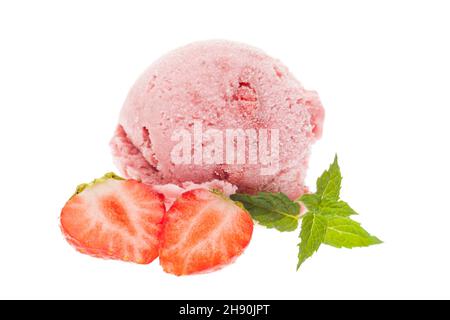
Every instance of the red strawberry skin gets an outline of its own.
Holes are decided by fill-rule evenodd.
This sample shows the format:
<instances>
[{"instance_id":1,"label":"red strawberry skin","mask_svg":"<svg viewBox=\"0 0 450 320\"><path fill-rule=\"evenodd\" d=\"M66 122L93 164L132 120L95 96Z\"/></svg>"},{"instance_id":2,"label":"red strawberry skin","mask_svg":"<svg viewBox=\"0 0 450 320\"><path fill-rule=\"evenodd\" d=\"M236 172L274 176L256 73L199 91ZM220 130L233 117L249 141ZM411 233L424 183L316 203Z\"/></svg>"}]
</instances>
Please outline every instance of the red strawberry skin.
<instances>
[{"instance_id":1,"label":"red strawberry skin","mask_svg":"<svg viewBox=\"0 0 450 320\"><path fill-rule=\"evenodd\" d=\"M109 179L85 189L80 193L72 197L66 204L62 210L60 219L61 229L68 242L82 253L102 258L120 260L143 264L147 264L153 261L158 256L161 225L165 211L164 202L164 197L146 185L133 180L125 180Z\"/></svg>"},{"instance_id":2,"label":"red strawberry skin","mask_svg":"<svg viewBox=\"0 0 450 320\"><path fill-rule=\"evenodd\" d=\"M179 197L165 216L160 246L160 263L165 271L179 276L206 272L218 269L232 262L241 254L250 242L253 230L253 221L248 212L238 206L232 201L205 189L198 189L186 192Z\"/></svg>"}]
</instances>

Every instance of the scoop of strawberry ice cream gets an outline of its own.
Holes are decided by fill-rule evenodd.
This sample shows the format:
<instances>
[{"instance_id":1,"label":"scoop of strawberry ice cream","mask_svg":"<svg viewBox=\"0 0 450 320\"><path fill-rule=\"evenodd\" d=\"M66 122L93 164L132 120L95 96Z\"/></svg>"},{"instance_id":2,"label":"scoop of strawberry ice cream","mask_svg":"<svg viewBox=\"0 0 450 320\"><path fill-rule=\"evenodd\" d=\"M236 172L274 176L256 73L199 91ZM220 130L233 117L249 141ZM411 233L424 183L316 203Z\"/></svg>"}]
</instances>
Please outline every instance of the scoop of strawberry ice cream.
<instances>
[{"instance_id":1,"label":"scoop of strawberry ice cream","mask_svg":"<svg viewBox=\"0 0 450 320\"><path fill-rule=\"evenodd\" d=\"M226 181L237 186L240 192L253 193L258 191L283 192L291 198L296 198L304 192L304 183L311 146L321 135L324 112L316 92L304 89L283 64L255 48L243 44L224 41L205 41L191 44L171 52L156 61L144 72L131 89L121 112L118 126L111 145L115 162L123 175L150 184L170 184L181 185L187 181L201 183L216 179ZM183 155L184 162L174 161L174 150L187 150L180 147L180 137L186 138L186 133L193 134L186 142L190 142L188 155ZM227 130L247 134L244 149L237 149L238 139L227 141ZM264 159L265 148L273 152L270 161ZM199 130L220 135L204 134L200 141L196 138ZM216 145L222 139L222 147L211 147L213 141ZM205 150L214 151L207 154L215 160L208 161ZM235 154L226 153L234 147ZM263 171L268 165L272 170Z\"/></svg>"}]
</instances>

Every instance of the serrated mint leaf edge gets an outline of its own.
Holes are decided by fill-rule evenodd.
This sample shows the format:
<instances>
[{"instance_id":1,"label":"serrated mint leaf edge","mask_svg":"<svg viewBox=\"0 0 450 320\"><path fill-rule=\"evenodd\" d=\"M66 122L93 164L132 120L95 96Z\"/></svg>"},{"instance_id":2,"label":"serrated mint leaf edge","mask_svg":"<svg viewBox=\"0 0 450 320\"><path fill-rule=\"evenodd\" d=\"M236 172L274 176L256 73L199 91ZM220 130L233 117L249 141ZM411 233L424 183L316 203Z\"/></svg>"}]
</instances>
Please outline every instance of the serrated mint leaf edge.
<instances>
[{"instance_id":1,"label":"serrated mint leaf edge","mask_svg":"<svg viewBox=\"0 0 450 320\"><path fill-rule=\"evenodd\" d=\"M327 170L324 171L321 176L317 179L316 184L316 193L321 199L328 198L333 200L337 200L339 199L342 180L342 177L339 164L338 163L338 158L337 154L336 154L332 163Z\"/></svg>"},{"instance_id":2,"label":"serrated mint leaf edge","mask_svg":"<svg viewBox=\"0 0 450 320\"><path fill-rule=\"evenodd\" d=\"M327 222L326 218L320 215L310 212L303 217L302 221L302 225L300 235L300 242L298 245L299 249L297 269L298 271L302 264L316 252L320 247L324 240L326 234L327 226ZM312 221L310 222L310 218Z\"/></svg>"},{"instance_id":3,"label":"serrated mint leaf edge","mask_svg":"<svg viewBox=\"0 0 450 320\"><path fill-rule=\"evenodd\" d=\"M378 238L372 235L363 228L360 223L348 217L336 216L327 216L327 231L323 243L330 246L337 248L345 248L350 249L355 248L368 247L374 245L382 244L383 242ZM348 239L351 237L355 237L360 238L361 241L366 241L366 244L349 244L345 242L339 243L337 242L336 238L330 240L331 234L336 233L342 235ZM348 232L338 228L341 227L347 227L345 226L352 227L358 229L359 227L359 232ZM339 220L347 223L344 224L333 226L332 220Z\"/></svg>"},{"instance_id":4,"label":"serrated mint leaf edge","mask_svg":"<svg viewBox=\"0 0 450 320\"><path fill-rule=\"evenodd\" d=\"M330 215L334 215L344 217L348 217L354 215L358 215L358 213L352 208L348 204L348 203L342 200L335 201L331 201L327 199L323 199L320 203L317 210L323 215L327 216Z\"/></svg>"}]
</instances>

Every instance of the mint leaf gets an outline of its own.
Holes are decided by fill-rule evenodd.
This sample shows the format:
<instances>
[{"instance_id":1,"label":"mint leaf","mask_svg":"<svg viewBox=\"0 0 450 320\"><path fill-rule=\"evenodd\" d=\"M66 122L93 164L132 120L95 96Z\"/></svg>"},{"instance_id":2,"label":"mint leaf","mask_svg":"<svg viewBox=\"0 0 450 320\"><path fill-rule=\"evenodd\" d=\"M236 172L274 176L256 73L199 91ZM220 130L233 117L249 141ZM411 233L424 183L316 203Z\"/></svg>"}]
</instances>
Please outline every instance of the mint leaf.
<instances>
[{"instance_id":1,"label":"mint leaf","mask_svg":"<svg viewBox=\"0 0 450 320\"><path fill-rule=\"evenodd\" d=\"M316 194L322 199L327 198L331 200L338 200L339 198L342 178L340 170L338 163L337 155L336 155L333 162L330 166L328 170L324 171L322 175L318 179L316 184L317 188Z\"/></svg>"},{"instance_id":2,"label":"mint leaf","mask_svg":"<svg viewBox=\"0 0 450 320\"><path fill-rule=\"evenodd\" d=\"M354 221L350 217L358 214L348 203L340 199L342 177L336 154L333 162L316 181L317 189L316 193L305 194L295 201L291 201L284 193L275 193L261 192L256 195L238 194L232 195L231 199L249 212L255 221L264 226L282 231L292 231L297 229L300 217L300 202L309 210L302 220L302 227L301 227L297 269L324 244L339 248L365 247L382 243L381 240L365 231L358 222Z\"/></svg>"},{"instance_id":3,"label":"mint leaf","mask_svg":"<svg viewBox=\"0 0 450 320\"><path fill-rule=\"evenodd\" d=\"M383 243L377 237L370 235L367 231L363 229L359 223L350 219L350 216L358 214L344 201L340 200L340 193L342 178L336 154L333 162L329 167L317 180L317 191L313 194L304 194L296 202L301 202L307 207L308 211L302 223L302 230L300 234L301 241L299 245L300 249L298 267L318 249L322 243L339 248L345 247L346 248L363 247Z\"/></svg>"},{"instance_id":4,"label":"mint leaf","mask_svg":"<svg viewBox=\"0 0 450 320\"><path fill-rule=\"evenodd\" d=\"M327 230L327 219L324 217L318 214L310 212L303 217L302 222L302 227L300 235L301 243L300 241L299 248L298 260L297 271L305 260L312 256L319 248L325 238Z\"/></svg>"},{"instance_id":5,"label":"mint leaf","mask_svg":"<svg viewBox=\"0 0 450 320\"><path fill-rule=\"evenodd\" d=\"M376 237L371 235L365 230L361 226L358 222L354 221L347 217L333 216L329 216L327 219L327 228L326 235L324 239L324 243L331 246L339 248L346 247L344 248L365 247L383 243Z\"/></svg>"},{"instance_id":6,"label":"mint leaf","mask_svg":"<svg viewBox=\"0 0 450 320\"><path fill-rule=\"evenodd\" d=\"M354 210L345 202L341 200L331 200L328 198L323 199L317 194L303 194L298 201L303 203L309 211L315 211L323 215L336 215L346 217L359 214Z\"/></svg>"},{"instance_id":7,"label":"mint leaf","mask_svg":"<svg viewBox=\"0 0 450 320\"><path fill-rule=\"evenodd\" d=\"M347 203L341 200L337 201L327 200L329 199L325 199L320 202L320 203L318 211L320 211L320 214L325 215L334 215L338 216L347 217L353 215L357 215L358 213L351 208Z\"/></svg>"},{"instance_id":8,"label":"mint leaf","mask_svg":"<svg viewBox=\"0 0 450 320\"><path fill-rule=\"evenodd\" d=\"M242 203L245 208L258 223L268 228L274 228L282 232L289 231L293 231L297 229L300 210L299 204L290 200L287 196L281 193L273 193L261 192L256 195L237 194L231 195L232 200Z\"/></svg>"},{"instance_id":9,"label":"mint leaf","mask_svg":"<svg viewBox=\"0 0 450 320\"><path fill-rule=\"evenodd\" d=\"M316 194L304 194L296 201L299 201L303 203L309 211L312 211L319 210L320 206L321 200L320 196Z\"/></svg>"},{"instance_id":10,"label":"mint leaf","mask_svg":"<svg viewBox=\"0 0 450 320\"><path fill-rule=\"evenodd\" d=\"M317 192L314 194L304 194L297 200L303 203L309 211L316 211L323 215L336 215L346 217L353 215L357 215L357 212L350 207L347 203L339 199L342 178L338 162L337 155L336 155L333 162L330 166L317 180Z\"/></svg>"}]
</instances>

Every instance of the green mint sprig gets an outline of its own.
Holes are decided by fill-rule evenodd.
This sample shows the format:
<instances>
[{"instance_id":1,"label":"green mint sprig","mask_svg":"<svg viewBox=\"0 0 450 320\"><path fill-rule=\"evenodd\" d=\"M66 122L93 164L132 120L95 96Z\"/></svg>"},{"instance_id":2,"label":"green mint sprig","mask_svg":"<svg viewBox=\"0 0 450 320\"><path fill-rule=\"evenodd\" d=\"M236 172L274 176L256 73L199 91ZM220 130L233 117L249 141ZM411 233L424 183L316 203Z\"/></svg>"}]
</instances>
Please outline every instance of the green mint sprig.
<instances>
[{"instance_id":1,"label":"green mint sprig","mask_svg":"<svg viewBox=\"0 0 450 320\"><path fill-rule=\"evenodd\" d=\"M350 218L358 213L340 198L342 178L337 156L329 168L317 179L316 188L316 193L305 194L295 201L290 200L287 196L281 193L275 193L261 192L256 195L236 194L231 197L234 201L240 202L252 216L255 221L266 227L276 229L283 232L297 230L301 218L301 228L297 269L324 244L338 248L346 248L365 247L382 243L377 237L371 235L357 222ZM300 202L309 210L302 218L300 215Z\"/></svg>"},{"instance_id":2,"label":"green mint sprig","mask_svg":"<svg viewBox=\"0 0 450 320\"><path fill-rule=\"evenodd\" d=\"M268 228L274 228L281 232L290 231L294 231L298 228L298 224L300 212L300 207L299 203L291 201L287 196L282 193L275 193L261 192L253 196L245 194L235 194L231 196L232 200L242 203L247 211L249 211L255 221Z\"/></svg>"}]
</instances>

